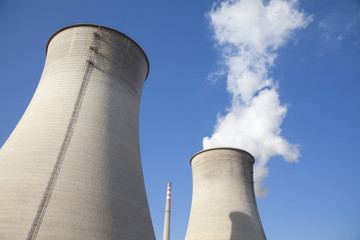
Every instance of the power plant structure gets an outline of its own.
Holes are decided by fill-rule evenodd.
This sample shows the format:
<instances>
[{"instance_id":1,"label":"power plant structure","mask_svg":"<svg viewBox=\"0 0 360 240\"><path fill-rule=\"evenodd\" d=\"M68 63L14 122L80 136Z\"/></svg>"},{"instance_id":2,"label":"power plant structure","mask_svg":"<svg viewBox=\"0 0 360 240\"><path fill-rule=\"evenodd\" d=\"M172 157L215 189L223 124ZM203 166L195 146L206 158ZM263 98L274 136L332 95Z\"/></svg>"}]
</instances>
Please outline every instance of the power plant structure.
<instances>
[{"instance_id":1,"label":"power plant structure","mask_svg":"<svg viewBox=\"0 0 360 240\"><path fill-rule=\"evenodd\" d=\"M190 216L185 240L197 240L201 239L212 240L223 240L227 239L236 240L264 240L266 239L261 222L255 198L253 180L253 171L254 157L247 152L239 149L231 148L215 148L203 150L193 156L190 162L193 174L193 192Z\"/></svg>"},{"instance_id":2,"label":"power plant structure","mask_svg":"<svg viewBox=\"0 0 360 240\"><path fill-rule=\"evenodd\" d=\"M102 240L150 240L155 239L145 188L140 155L139 132L139 112L142 89L149 72L149 62L143 50L134 41L124 34L108 27L91 24L78 24L63 28L51 36L46 47L46 61L41 78L35 93L29 105L15 129L0 150L0 239L43 240ZM258 211L254 192L253 177L254 158L248 152L233 148L214 148L201 151L193 156L190 162L193 173L193 196L186 240L266 240ZM163 240L170 240L170 225L171 183L168 183L166 202Z\"/></svg>"},{"instance_id":3,"label":"power plant structure","mask_svg":"<svg viewBox=\"0 0 360 240\"><path fill-rule=\"evenodd\" d=\"M16 127L0 151L0 239L25 239L29 240L68 239L142 239L147 240L155 238L147 200L140 157L139 136L139 110L142 88L149 71L149 62L144 52L132 39L117 31L103 26L88 24L79 24L66 27L55 33L50 39L46 49L47 55L44 69L36 91L26 111Z\"/></svg>"},{"instance_id":4,"label":"power plant structure","mask_svg":"<svg viewBox=\"0 0 360 240\"><path fill-rule=\"evenodd\" d=\"M170 222L171 204L171 183L168 183L167 186L166 202L165 211L164 225L163 240L170 240Z\"/></svg>"}]
</instances>

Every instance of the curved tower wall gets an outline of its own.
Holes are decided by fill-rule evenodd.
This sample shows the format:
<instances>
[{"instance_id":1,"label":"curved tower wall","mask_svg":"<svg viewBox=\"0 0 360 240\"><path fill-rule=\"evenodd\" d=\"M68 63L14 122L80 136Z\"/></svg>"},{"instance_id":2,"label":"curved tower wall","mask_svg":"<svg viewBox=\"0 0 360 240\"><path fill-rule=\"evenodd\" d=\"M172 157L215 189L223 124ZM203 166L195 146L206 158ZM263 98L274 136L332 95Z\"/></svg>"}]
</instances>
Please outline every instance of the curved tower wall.
<instances>
[{"instance_id":1,"label":"curved tower wall","mask_svg":"<svg viewBox=\"0 0 360 240\"><path fill-rule=\"evenodd\" d=\"M248 153L240 149L226 148L215 148L202 151L194 155L191 161L193 176L193 193L191 211L185 240L225 240L229 239L236 240L262 240L266 239L258 212L253 185L253 170L254 158Z\"/></svg>"},{"instance_id":2,"label":"curved tower wall","mask_svg":"<svg viewBox=\"0 0 360 240\"><path fill-rule=\"evenodd\" d=\"M149 71L148 60L142 49L132 40L125 35L110 28L88 24L81 24L67 27L57 32L50 38L47 48L47 57L42 76L36 91L26 111L15 129L0 151L0 239L155 239L146 196L140 156L138 123L139 119L139 106L143 84Z\"/></svg>"}]
</instances>

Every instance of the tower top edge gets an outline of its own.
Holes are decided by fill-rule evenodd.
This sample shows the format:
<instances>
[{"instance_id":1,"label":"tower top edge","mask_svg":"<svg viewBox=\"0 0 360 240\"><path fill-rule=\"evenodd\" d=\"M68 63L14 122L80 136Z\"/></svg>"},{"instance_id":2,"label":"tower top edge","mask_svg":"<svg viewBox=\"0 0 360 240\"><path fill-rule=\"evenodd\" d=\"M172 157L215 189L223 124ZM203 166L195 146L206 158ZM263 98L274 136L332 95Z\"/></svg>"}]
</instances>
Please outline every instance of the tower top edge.
<instances>
[{"instance_id":1,"label":"tower top edge","mask_svg":"<svg viewBox=\"0 0 360 240\"><path fill-rule=\"evenodd\" d=\"M138 44L131 38L125 34L119 31L109 27L97 24L85 23L78 23L80 24L75 24L64 27L52 34L47 43L46 48L46 55L48 51L48 47L52 39L58 34L63 31L71 28L80 27L90 27L99 28L110 30L119 34L125 37L135 44L141 51L144 55L147 63L148 69L145 79L146 80L149 74L150 65L149 62L147 55L146 55L144 50L141 48L139 44Z\"/></svg>"},{"instance_id":2,"label":"tower top edge","mask_svg":"<svg viewBox=\"0 0 360 240\"><path fill-rule=\"evenodd\" d=\"M202 153L210 151L223 150L235 151L247 154L251 157L253 164L255 163L255 157L254 159L253 155L246 151L238 148L226 147L217 147L213 148L210 148L202 150L194 154L190 160L190 165L192 164L192 160L198 155L202 154Z\"/></svg>"}]
</instances>

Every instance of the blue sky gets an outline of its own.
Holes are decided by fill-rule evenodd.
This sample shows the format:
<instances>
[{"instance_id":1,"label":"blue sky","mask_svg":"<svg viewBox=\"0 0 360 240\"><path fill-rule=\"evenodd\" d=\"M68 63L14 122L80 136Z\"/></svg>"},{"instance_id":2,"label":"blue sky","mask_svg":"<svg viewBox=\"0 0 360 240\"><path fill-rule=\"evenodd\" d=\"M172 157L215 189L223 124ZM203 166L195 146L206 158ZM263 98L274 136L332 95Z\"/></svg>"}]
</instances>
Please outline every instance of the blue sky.
<instances>
[{"instance_id":1,"label":"blue sky","mask_svg":"<svg viewBox=\"0 0 360 240\"><path fill-rule=\"evenodd\" d=\"M164 1L123 0L115 1L67 1L32 1L0 0L0 24L1 28L0 47L0 146L4 143L20 119L31 99L40 78L45 60L45 47L50 36L60 28L77 23L92 23L104 25L119 30L132 38L145 50L150 62L150 73L143 90L140 117L140 136L143 167L148 198L155 232L158 240L162 237L167 182L172 182L172 240L184 239L191 205L192 185L190 159L195 153L203 149L203 137L212 137L218 116L225 116L231 107L232 96L227 91L226 74L221 76L215 81L207 76L226 70L223 54L224 45L219 47L209 13L213 6L213 1ZM267 239L286 240L341 240L360 240L360 160L357 151L360 147L360 35L360 2L356 0L299 0L296 9L310 19L306 26L294 29L286 38L286 42L276 49L276 58L271 66L267 68L267 76L274 80L281 104L287 107L287 114L282 119L281 136L292 144L297 144L300 154L297 162L291 163L284 161L282 156L273 156L266 163L269 175L263 179L265 187L269 189L268 194L257 202Z\"/></svg>"}]
</instances>

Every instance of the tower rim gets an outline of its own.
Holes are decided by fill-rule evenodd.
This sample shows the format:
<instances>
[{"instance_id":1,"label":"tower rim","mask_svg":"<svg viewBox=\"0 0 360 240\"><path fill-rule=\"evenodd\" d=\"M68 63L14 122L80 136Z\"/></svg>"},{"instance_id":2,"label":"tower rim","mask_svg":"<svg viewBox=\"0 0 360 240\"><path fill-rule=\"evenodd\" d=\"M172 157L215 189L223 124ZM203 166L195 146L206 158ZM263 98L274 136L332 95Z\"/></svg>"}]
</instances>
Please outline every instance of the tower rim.
<instances>
[{"instance_id":1,"label":"tower rim","mask_svg":"<svg viewBox=\"0 0 360 240\"><path fill-rule=\"evenodd\" d=\"M213 147L215 148L210 148L204 149L194 154L190 160L190 166L192 166L192 160L198 155L208 151L219 150L231 150L240 152L245 153L249 155L250 155L253 164L255 163L255 159L252 154L251 154L248 152L244 150L239 148L229 147Z\"/></svg>"},{"instance_id":2,"label":"tower rim","mask_svg":"<svg viewBox=\"0 0 360 240\"><path fill-rule=\"evenodd\" d=\"M145 52L140 46L139 44L138 44L131 38L127 35L117 30L103 25L87 23L80 23L78 24L74 24L61 28L51 35L47 43L46 48L46 54L47 56L48 48L48 47L52 39L59 33L63 31L71 28L85 26L89 27L102 28L113 31L127 38L137 46L141 51L145 57L147 64L148 70L147 68L147 73L144 80L145 82L149 74L150 67L149 60Z\"/></svg>"}]
</instances>

